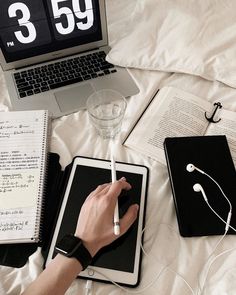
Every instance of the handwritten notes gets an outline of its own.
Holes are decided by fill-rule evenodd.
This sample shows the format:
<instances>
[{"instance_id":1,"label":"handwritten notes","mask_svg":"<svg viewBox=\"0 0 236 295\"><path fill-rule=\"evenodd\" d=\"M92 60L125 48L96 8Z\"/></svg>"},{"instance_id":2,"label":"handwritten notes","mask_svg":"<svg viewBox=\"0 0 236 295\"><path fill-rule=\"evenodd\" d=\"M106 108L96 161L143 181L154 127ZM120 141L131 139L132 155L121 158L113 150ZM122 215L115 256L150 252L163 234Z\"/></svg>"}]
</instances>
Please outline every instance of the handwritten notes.
<instances>
[{"instance_id":1,"label":"handwritten notes","mask_svg":"<svg viewBox=\"0 0 236 295\"><path fill-rule=\"evenodd\" d=\"M0 235L1 239L6 239L10 237L8 236L15 236L17 232L18 239L19 238L24 238L25 234L25 232L29 232L31 237L32 236L34 235L34 223L32 217L32 212L33 214L32 208L26 208L22 209L18 208L20 209L5 210L1 210L0 213Z\"/></svg>"},{"instance_id":2,"label":"handwritten notes","mask_svg":"<svg viewBox=\"0 0 236 295\"><path fill-rule=\"evenodd\" d=\"M2 235L9 235L9 238L14 236L16 232L18 237L20 233L24 233L33 228L33 223L36 223L39 200L42 196L44 173L45 168L47 124L45 120L48 116L47 112L43 111L25 111L23 112L0 112L0 243Z\"/></svg>"},{"instance_id":3,"label":"handwritten notes","mask_svg":"<svg viewBox=\"0 0 236 295\"><path fill-rule=\"evenodd\" d=\"M38 181L40 174L39 170L33 170L29 172L21 170L11 170L10 173L4 171L0 171L0 208L3 209L11 208L28 207L35 206L37 201L37 195L39 185Z\"/></svg>"}]
</instances>

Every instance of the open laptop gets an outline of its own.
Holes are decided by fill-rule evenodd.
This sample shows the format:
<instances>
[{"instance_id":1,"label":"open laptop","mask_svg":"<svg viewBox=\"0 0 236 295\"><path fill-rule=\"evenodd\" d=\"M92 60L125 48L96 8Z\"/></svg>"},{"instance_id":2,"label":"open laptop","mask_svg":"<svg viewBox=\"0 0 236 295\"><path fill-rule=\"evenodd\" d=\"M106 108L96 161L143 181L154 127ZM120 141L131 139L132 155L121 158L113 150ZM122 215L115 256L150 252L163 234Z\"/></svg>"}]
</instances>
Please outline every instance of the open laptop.
<instances>
[{"instance_id":1,"label":"open laptop","mask_svg":"<svg viewBox=\"0 0 236 295\"><path fill-rule=\"evenodd\" d=\"M126 69L109 64L105 59L109 50L108 43L106 17L104 0L3 0L0 5L0 43L1 47L0 56L0 62L5 75L7 85L13 109L17 110L38 109L47 109L56 117L71 113L85 107L88 96L96 90L107 88L119 91L126 97L133 95L140 91Z\"/></svg>"}]
</instances>

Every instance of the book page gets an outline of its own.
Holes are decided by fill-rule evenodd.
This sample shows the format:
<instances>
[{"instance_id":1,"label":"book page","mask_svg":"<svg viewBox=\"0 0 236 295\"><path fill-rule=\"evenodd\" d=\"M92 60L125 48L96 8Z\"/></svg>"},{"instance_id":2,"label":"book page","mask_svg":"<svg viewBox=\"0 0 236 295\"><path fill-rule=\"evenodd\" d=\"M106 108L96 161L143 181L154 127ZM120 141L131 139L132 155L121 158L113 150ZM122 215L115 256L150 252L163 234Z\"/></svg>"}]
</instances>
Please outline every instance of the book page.
<instances>
[{"instance_id":1,"label":"book page","mask_svg":"<svg viewBox=\"0 0 236 295\"><path fill-rule=\"evenodd\" d=\"M218 110L218 114L221 119L218 123L213 123L209 124L209 126L207 130L206 135L226 135L231 154L235 166L236 168L236 113L234 112L222 109Z\"/></svg>"},{"instance_id":2,"label":"book page","mask_svg":"<svg viewBox=\"0 0 236 295\"><path fill-rule=\"evenodd\" d=\"M209 124L205 117L205 112L212 112L212 104L202 99L184 91L171 87L164 87L159 92L145 112L125 142L124 145L129 147L165 164L166 162L164 153L163 142L166 137L189 136L195 136L204 135L208 125Z\"/></svg>"},{"instance_id":3,"label":"book page","mask_svg":"<svg viewBox=\"0 0 236 295\"><path fill-rule=\"evenodd\" d=\"M48 113L44 111L25 111L23 112L1 112L0 115L0 215L1 219L0 226L0 243L6 241L10 241L14 239L32 238L38 230L37 227L37 217L41 209L39 207L41 203L45 161L46 153L46 147L47 121Z\"/></svg>"}]
</instances>

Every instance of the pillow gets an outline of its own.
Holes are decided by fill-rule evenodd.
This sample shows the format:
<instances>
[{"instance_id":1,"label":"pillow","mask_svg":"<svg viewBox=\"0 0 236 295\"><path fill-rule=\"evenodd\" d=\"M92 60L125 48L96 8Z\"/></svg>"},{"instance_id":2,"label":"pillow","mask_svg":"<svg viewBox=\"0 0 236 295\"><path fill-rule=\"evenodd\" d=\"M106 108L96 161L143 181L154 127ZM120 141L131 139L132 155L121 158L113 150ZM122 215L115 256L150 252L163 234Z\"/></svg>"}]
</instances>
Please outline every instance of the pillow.
<instances>
[{"instance_id":1,"label":"pillow","mask_svg":"<svg viewBox=\"0 0 236 295\"><path fill-rule=\"evenodd\" d=\"M236 87L236 2L229 0L220 1L218 0L206 0L202 1L188 0L139 0L126 24L122 37L118 39L112 44L112 48L107 57L108 62L125 67L131 67L143 69L173 72L179 72L197 75L209 80L218 80L232 87Z\"/></svg>"}]
</instances>

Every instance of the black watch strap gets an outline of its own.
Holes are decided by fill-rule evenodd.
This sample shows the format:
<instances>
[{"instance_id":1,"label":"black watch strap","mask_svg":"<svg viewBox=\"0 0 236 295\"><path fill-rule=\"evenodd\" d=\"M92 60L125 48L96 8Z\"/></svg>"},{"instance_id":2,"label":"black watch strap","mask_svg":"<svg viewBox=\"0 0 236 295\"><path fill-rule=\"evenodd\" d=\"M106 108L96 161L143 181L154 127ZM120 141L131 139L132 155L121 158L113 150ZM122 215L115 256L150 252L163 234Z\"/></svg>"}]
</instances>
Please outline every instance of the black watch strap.
<instances>
[{"instance_id":1,"label":"black watch strap","mask_svg":"<svg viewBox=\"0 0 236 295\"><path fill-rule=\"evenodd\" d=\"M92 263L92 257L90 253L84 245L81 239L75 236L70 234L71 235L65 235L57 244L55 248L56 252L61 254L67 257L73 257L77 259L80 263L82 267L82 270L86 269L88 265Z\"/></svg>"},{"instance_id":2,"label":"black watch strap","mask_svg":"<svg viewBox=\"0 0 236 295\"><path fill-rule=\"evenodd\" d=\"M89 264L91 264L92 260L92 257L90 253L87 249L83 244L81 240L80 239L80 244L79 246L71 256L71 257L75 257L81 264L82 266L82 270L86 269Z\"/></svg>"}]
</instances>

